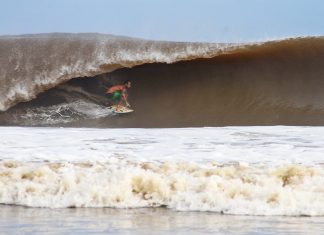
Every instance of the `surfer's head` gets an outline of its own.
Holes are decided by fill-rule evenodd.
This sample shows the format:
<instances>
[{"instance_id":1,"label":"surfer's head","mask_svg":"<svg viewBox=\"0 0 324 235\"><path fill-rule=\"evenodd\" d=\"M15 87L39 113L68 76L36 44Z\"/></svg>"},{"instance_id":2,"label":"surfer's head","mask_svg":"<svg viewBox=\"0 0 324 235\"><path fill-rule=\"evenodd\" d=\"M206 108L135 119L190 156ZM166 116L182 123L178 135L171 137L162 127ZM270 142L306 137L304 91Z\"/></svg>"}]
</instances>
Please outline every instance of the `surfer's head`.
<instances>
[{"instance_id":1,"label":"surfer's head","mask_svg":"<svg viewBox=\"0 0 324 235\"><path fill-rule=\"evenodd\" d=\"M128 88L132 87L131 86L131 81L128 80L124 82L124 86Z\"/></svg>"}]
</instances>

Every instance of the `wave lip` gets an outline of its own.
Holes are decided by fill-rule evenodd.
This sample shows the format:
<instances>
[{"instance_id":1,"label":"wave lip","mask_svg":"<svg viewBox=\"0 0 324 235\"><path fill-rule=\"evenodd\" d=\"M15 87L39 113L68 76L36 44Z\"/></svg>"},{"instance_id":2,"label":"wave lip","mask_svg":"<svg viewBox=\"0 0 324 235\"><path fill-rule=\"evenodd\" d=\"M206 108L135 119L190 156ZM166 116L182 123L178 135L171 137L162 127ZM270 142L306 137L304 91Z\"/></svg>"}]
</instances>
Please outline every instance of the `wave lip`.
<instances>
[{"instance_id":1,"label":"wave lip","mask_svg":"<svg viewBox=\"0 0 324 235\"><path fill-rule=\"evenodd\" d=\"M20 102L30 100L34 98L41 92L47 90L76 77L87 77L109 72L122 67L131 67L146 63L172 63L182 60L188 60L196 58L209 58L224 53L229 52L243 45L233 44L184 43L178 42L172 42L152 41L97 34L41 34L37 35L5 36L0 38L0 110L4 111Z\"/></svg>"}]
</instances>

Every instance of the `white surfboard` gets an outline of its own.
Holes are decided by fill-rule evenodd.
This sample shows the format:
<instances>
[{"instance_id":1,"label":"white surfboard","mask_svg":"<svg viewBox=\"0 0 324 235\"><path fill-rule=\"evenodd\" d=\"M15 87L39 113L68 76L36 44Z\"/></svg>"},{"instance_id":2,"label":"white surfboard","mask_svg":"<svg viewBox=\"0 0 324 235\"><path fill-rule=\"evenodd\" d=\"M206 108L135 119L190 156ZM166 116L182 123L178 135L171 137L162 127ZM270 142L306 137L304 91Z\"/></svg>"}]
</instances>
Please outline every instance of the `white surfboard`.
<instances>
[{"instance_id":1,"label":"white surfboard","mask_svg":"<svg viewBox=\"0 0 324 235\"><path fill-rule=\"evenodd\" d=\"M109 109L115 113L119 113L120 114L125 113L129 113L134 111L134 110L123 106L119 106L118 110L117 107L117 105L114 105L107 108Z\"/></svg>"}]
</instances>

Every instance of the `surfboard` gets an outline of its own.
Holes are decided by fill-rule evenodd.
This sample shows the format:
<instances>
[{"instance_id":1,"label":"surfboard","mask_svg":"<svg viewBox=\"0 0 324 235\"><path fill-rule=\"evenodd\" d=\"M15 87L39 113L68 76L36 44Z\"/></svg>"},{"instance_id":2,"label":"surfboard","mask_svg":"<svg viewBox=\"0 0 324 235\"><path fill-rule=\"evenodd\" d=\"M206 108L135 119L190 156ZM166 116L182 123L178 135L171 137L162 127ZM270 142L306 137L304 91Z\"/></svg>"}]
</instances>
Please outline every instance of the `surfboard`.
<instances>
[{"instance_id":1,"label":"surfboard","mask_svg":"<svg viewBox=\"0 0 324 235\"><path fill-rule=\"evenodd\" d=\"M120 114L133 112L134 110L123 106L119 106L118 111L117 109L117 105L114 105L107 108L109 109L115 113L119 113Z\"/></svg>"}]
</instances>

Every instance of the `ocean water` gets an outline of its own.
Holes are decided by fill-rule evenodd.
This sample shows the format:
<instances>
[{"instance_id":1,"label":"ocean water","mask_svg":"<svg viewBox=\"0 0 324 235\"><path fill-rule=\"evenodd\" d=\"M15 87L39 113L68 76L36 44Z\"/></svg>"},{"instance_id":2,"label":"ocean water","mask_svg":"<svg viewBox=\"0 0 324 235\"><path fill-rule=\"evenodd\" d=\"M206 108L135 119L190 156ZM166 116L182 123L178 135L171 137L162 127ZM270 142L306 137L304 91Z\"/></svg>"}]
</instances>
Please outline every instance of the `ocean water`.
<instances>
[{"instance_id":1,"label":"ocean water","mask_svg":"<svg viewBox=\"0 0 324 235\"><path fill-rule=\"evenodd\" d=\"M324 234L324 154L324 127L255 126L251 127L184 128L166 129L124 129L0 127L0 198L1 208L0 233L5 234L158 234L199 234L203 233L234 234Z\"/></svg>"},{"instance_id":2,"label":"ocean water","mask_svg":"<svg viewBox=\"0 0 324 235\"><path fill-rule=\"evenodd\" d=\"M0 234L213 234L324 234L324 138L323 73L324 37L305 37L245 44L219 43L188 43L153 41L109 35L93 34L53 34L1 36L0 43ZM104 94L107 88L127 81L132 81L132 87L128 90L129 100L135 111L128 115L117 115L107 110L113 101Z\"/></svg>"}]
</instances>

